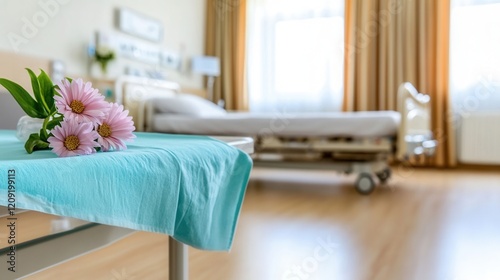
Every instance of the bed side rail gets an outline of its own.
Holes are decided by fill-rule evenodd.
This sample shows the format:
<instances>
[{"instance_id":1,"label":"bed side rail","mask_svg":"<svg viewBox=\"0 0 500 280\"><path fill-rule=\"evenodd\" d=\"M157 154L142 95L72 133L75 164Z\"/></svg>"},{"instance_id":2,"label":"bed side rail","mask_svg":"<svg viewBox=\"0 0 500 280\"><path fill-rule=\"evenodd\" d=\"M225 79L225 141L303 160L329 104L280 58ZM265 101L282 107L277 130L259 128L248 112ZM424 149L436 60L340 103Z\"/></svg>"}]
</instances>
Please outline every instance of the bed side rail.
<instances>
[{"instance_id":1,"label":"bed side rail","mask_svg":"<svg viewBox=\"0 0 500 280\"><path fill-rule=\"evenodd\" d=\"M398 160L404 160L414 155L432 155L438 142L434 140L431 126L431 114L430 97L425 94L419 93L413 85L407 82L399 86L398 93L398 110L401 115L401 124L398 131L397 156Z\"/></svg>"}]
</instances>

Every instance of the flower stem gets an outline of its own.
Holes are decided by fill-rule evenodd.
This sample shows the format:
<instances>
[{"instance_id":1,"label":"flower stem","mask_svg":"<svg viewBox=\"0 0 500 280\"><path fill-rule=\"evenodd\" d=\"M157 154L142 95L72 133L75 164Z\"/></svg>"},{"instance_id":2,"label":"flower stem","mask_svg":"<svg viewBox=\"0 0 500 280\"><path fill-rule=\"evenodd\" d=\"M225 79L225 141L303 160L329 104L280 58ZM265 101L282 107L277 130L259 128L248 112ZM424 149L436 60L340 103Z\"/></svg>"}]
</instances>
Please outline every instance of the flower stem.
<instances>
[{"instance_id":1,"label":"flower stem","mask_svg":"<svg viewBox=\"0 0 500 280\"><path fill-rule=\"evenodd\" d=\"M51 119L57 112L58 111L55 111L50 114L50 115L45 118L42 126L40 138L44 141L46 142L48 138L47 127L48 124Z\"/></svg>"},{"instance_id":2,"label":"flower stem","mask_svg":"<svg viewBox=\"0 0 500 280\"><path fill-rule=\"evenodd\" d=\"M51 117L52 117L52 113L51 115L47 116L44 120L42 127L43 130L46 131L48 122L49 122Z\"/></svg>"}]
</instances>

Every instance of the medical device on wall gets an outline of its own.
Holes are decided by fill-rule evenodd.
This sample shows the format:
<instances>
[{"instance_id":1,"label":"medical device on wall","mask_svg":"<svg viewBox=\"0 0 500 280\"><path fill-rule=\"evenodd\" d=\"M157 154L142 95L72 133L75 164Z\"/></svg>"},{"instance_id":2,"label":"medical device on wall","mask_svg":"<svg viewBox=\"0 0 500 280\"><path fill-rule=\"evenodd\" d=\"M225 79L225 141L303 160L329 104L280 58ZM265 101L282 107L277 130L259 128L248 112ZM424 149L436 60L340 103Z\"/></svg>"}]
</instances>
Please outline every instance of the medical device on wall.
<instances>
[{"instance_id":1,"label":"medical device on wall","mask_svg":"<svg viewBox=\"0 0 500 280\"><path fill-rule=\"evenodd\" d=\"M165 49L158 45L145 41L136 39L126 35L110 31L98 30L95 35L95 45L89 45L89 55L93 56L93 52L100 46L104 46L109 49L113 49L116 53L117 56L122 57L149 64L156 65L175 70L179 70L182 63L182 61L180 53L175 51Z\"/></svg>"}]
</instances>

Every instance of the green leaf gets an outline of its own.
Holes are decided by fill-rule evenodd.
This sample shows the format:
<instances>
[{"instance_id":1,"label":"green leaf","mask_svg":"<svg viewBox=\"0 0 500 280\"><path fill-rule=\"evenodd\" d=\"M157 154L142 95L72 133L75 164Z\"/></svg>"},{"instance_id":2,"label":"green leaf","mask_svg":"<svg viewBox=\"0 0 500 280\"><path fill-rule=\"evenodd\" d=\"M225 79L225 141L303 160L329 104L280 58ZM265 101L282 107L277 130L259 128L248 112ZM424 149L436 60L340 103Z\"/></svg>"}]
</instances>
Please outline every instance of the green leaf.
<instances>
[{"instance_id":1,"label":"green leaf","mask_svg":"<svg viewBox=\"0 0 500 280\"><path fill-rule=\"evenodd\" d=\"M39 135L35 133L32 133L29 138L25 144L25 150L30 154L34 151L38 150L49 149L49 143L41 140Z\"/></svg>"},{"instance_id":2,"label":"green leaf","mask_svg":"<svg viewBox=\"0 0 500 280\"><path fill-rule=\"evenodd\" d=\"M54 126L57 126L63 121L64 117L62 114L61 116L55 117L51 120L49 121L47 125L47 129L50 131L56 127Z\"/></svg>"},{"instance_id":3,"label":"green leaf","mask_svg":"<svg viewBox=\"0 0 500 280\"><path fill-rule=\"evenodd\" d=\"M41 71L40 75L38 77L38 81L40 86L41 94L45 104L49 110L49 114L55 113L56 109L54 97L56 93L54 84L50 78L44 71L40 69Z\"/></svg>"},{"instance_id":4,"label":"green leaf","mask_svg":"<svg viewBox=\"0 0 500 280\"><path fill-rule=\"evenodd\" d=\"M8 90L16 101L27 115L34 118L44 118L48 116L48 114L44 110L39 103L36 102L33 98L23 87L16 83L6 79L0 78L0 84Z\"/></svg>"},{"instance_id":5,"label":"green leaf","mask_svg":"<svg viewBox=\"0 0 500 280\"><path fill-rule=\"evenodd\" d=\"M56 94L54 95L61 96L61 95L56 89L60 90L60 88L57 84L55 85L54 86L54 91L55 89L54 94Z\"/></svg>"},{"instance_id":6,"label":"green leaf","mask_svg":"<svg viewBox=\"0 0 500 280\"><path fill-rule=\"evenodd\" d=\"M38 104L42 105L42 107L45 113L48 113L48 109L44 106L43 99L41 94L40 87L37 76L35 74L31 69L26 68L27 72L28 71L31 81L32 89L33 89L33 93Z\"/></svg>"},{"instance_id":7,"label":"green leaf","mask_svg":"<svg viewBox=\"0 0 500 280\"><path fill-rule=\"evenodd\" d=\"M73 79L69 77L65 77L70 83L74 80Z\"/></svg>"}]
</instances>

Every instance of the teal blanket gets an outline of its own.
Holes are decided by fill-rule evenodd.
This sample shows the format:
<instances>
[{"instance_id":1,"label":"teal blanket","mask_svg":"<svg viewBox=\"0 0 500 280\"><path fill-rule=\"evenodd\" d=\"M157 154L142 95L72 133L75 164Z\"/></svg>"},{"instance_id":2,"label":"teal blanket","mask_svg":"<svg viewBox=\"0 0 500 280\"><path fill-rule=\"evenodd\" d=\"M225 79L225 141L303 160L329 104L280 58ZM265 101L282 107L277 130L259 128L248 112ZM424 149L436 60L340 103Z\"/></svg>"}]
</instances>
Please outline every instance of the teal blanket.
<instances>
[{"instance_id":1,"label":"teal blanket","mask_svg":"<svg viewBox=\"0 0 500 280\"><path fill-rule=\"evenodd\" d=\"M127 151L111 152L100 152L93 155L64 158L59 158L50 151L37 151L30 155L25 152L23 145L14 135L14 131L0 131L0 205L7 206L8 202L7 184L8 170L15 170L15 190L16 208L33 210L56 215L72 217L98 223L146 231L165 233L188 245L205 250L230 250L240 210L252 165L251 158L245 153L224 143L209 137L145 133L136 133L137 137L134 142L129 144Z\"/></svg>"}]
</instances>

